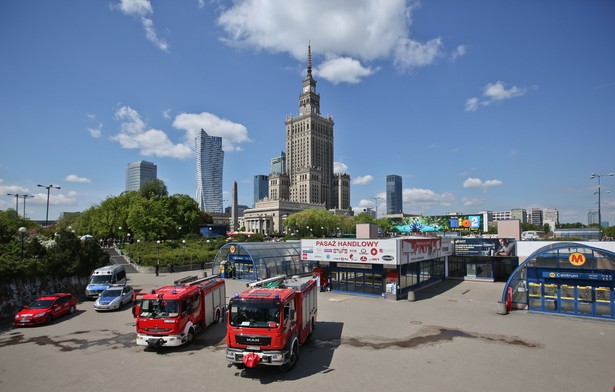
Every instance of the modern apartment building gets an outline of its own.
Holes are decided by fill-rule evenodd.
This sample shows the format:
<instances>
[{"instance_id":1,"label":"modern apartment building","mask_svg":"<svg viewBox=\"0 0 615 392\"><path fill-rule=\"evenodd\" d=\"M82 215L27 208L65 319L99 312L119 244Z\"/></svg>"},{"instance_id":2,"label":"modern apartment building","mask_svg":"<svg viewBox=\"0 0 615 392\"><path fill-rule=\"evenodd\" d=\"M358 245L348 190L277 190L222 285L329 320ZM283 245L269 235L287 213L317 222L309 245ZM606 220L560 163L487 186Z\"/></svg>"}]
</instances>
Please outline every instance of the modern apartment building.
<instances>
[{"instance_id":1,"label":"modern apartment building","mask_svg":"<svg viewBox=\"0 0 615 392\"><path fill-rule=\"evenodd\" d=\"M222 148L222 137L210 136L202 129L195 140L196 156L196 200L201 210L212 213L223 213L223 207L222 180L223 175L224 155Z\"/></svg>"},{"instance_id":2,"label":"modern apartment building","mask_svg":"<svg viewBox=\"0 0 615 392\"><path fill-rule=\"evenodd\" d=\"M398 175L386 175L386 215L397 214L403 214L403 206L402 183L402 177Z\"/></svg>"},{"instance_id":3,"label":"modern apartment building","mask_svg":"<svg viewBox=\"0 0 615 392\"><path fill-rule=\"evenodd\" d=\"M139 191L142 185L147 182L152 181L157 179L157 167L154 163L146 161L140 161L127 164L126 175L126 191Z\"/></svg>"}]
</instances>

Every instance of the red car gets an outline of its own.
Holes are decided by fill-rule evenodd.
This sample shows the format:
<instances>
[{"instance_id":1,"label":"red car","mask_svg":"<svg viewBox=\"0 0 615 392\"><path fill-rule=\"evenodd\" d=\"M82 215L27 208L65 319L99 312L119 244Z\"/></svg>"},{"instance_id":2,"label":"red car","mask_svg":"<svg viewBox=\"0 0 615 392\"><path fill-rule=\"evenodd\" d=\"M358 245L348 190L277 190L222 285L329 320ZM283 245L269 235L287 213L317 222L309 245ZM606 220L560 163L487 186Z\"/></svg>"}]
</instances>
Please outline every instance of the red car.
<instances>
[{"instance_id":1,"label":"red car","mask_svg":"<svg viewBox=\"0 0 615 392\"><path fill-rule=\"evenodd\" d=\"M75 312L77 302L76 297L69 293L57 293L40 297L24 308L14 316L14 326L23 326L50 323L54 319L66 314L71 314Z\"/></svg>"}]
</instances>

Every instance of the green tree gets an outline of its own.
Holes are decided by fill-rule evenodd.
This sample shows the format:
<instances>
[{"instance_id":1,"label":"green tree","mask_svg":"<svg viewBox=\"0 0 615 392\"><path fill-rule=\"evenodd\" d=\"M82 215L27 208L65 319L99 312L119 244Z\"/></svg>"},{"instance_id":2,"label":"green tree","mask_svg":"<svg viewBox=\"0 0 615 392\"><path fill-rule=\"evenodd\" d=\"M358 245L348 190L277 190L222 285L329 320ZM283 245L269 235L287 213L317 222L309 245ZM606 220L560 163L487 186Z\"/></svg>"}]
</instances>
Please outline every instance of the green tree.
<instances>
[{"instance_id":1,"label":"green tree","mask_svg":"<svg viewBox=\"0 0 615 392\"><path fill-rule=\"evenodd\" d=\"M150 199L153 198L158 198L167 197L168 195L167 187L163 181L159 179L155 179L147 182L142 185L139 191L142 197Z\"/></svg>"}]
</instances>

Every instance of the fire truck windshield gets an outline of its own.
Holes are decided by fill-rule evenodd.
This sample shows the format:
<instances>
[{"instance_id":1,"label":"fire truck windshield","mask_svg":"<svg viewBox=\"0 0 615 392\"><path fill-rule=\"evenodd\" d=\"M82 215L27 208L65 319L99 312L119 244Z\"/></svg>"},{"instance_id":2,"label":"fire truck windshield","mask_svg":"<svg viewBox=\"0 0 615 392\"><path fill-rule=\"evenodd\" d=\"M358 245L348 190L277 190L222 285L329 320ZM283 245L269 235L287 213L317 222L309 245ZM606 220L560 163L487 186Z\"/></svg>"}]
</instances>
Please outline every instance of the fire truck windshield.
<instances>
[{"instance_id":1,"label":"fire truck windshield","mask_svg":"<svg viewBox=\"0 0 615 392\"><path fill-rule=\"evenodd\" d=\"M177 317L179 314L179 300L155 299L143 299L141 303L139 317L154 318L158 318Z\"/></svg>"},{"instance_id":2,"label":"fire truck windshield","mask_svg":"<svg viewBox=\"0 0 615 392\"><path fill-rule=\"evenodd\" d=\"M230 301L229 312L229 320L231 326L240 327L275 328L279 326L281 321L281 305L280 301L262 300L238 299L234 299Z\"/></svg>"}]
</instances>

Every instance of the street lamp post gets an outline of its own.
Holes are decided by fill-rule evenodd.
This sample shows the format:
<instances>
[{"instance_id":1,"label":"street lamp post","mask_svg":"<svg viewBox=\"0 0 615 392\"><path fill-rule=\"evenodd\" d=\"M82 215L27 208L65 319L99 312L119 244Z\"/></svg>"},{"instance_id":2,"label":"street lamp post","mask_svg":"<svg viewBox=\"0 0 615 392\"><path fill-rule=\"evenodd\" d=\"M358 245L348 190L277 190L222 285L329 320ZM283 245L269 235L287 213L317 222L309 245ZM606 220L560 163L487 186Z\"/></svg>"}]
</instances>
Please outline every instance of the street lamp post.
<instances>
[{"instance_id":1,"label":"street lamp post","mask_svg":"<svg viewBox=\"0 0 615 392\"><path fill-rule=\"evenodd\" d=\"M36 186L40 187L48 189L47 190L47 194L46 213L46 221L45 226L48 226L48 216L49 208L50 190L52 188L57 189L61 189L61 187L59 186L55 186L52 184L51 184L47 186L39 184Z\"/></svg>"},{"instance_id":2,"label":"street lamp post","mask_svg":"<svg viewBox=\"0 0 615 392\"><path fill-rule=\"evenodd\" d=\"M140 264L139 253L140 238L139 240L138 238L136 242L137 244L137 263Z\"/></svg>"},{"instance_id":3,"label":"street lamp post","mask_svg":"<svg viewBox=\"0 0 615 392\"><path fill-rule=\"evenodd\" d=\"M23 262L24 256L24 236L27 230L25 227L19 227L18 231L19 231L21 238L21 259Z\"/></svg>"},{"instance_id":4,"label":"street lamp post","mask_svg":"<svg viewBox=\"0 0 615 392\"><path fill-rule=\"evenodd\" d=\"M157 242L157 252L158 264L160 261L160 240L155 241Z\"/></svg>"},{"instance_id":5,"label":"street lamp post","mask_svg":"<svg viewBox=\"0 0 615 392\"><path fill-rule=\"evenodd\" d=\"M27 198L31 198L35 197L33 195L23 194L24 195L20 195L23 199L23 217L25 220L26 216L26 200Z\"/></svg>"},{"instance_id":6,"label":"street lamp post","mask_svg":"<svg viewBox=\"0 0 615 392\"><path fill-rule=\"evenodd\" d=\"M18 217L18 203L20 195L18 194L8 193L5 195L11 196L15 196L16 201L16 205L15 210Z\"/></svg>"},{"instance_id":7,"label":"street lamp post","mask_svg":"<svg viewBox=\"0 0 615 392\"><path fill-rule=\"evenodd\" d=\"M599 236L599 240L602 240L602 231L601 210L601 177L604 176L614 176L614 173L602 174L591 173L593 174L591 175L590 179L598 178L598 220Z\"/></svg>"}]
</instances>

